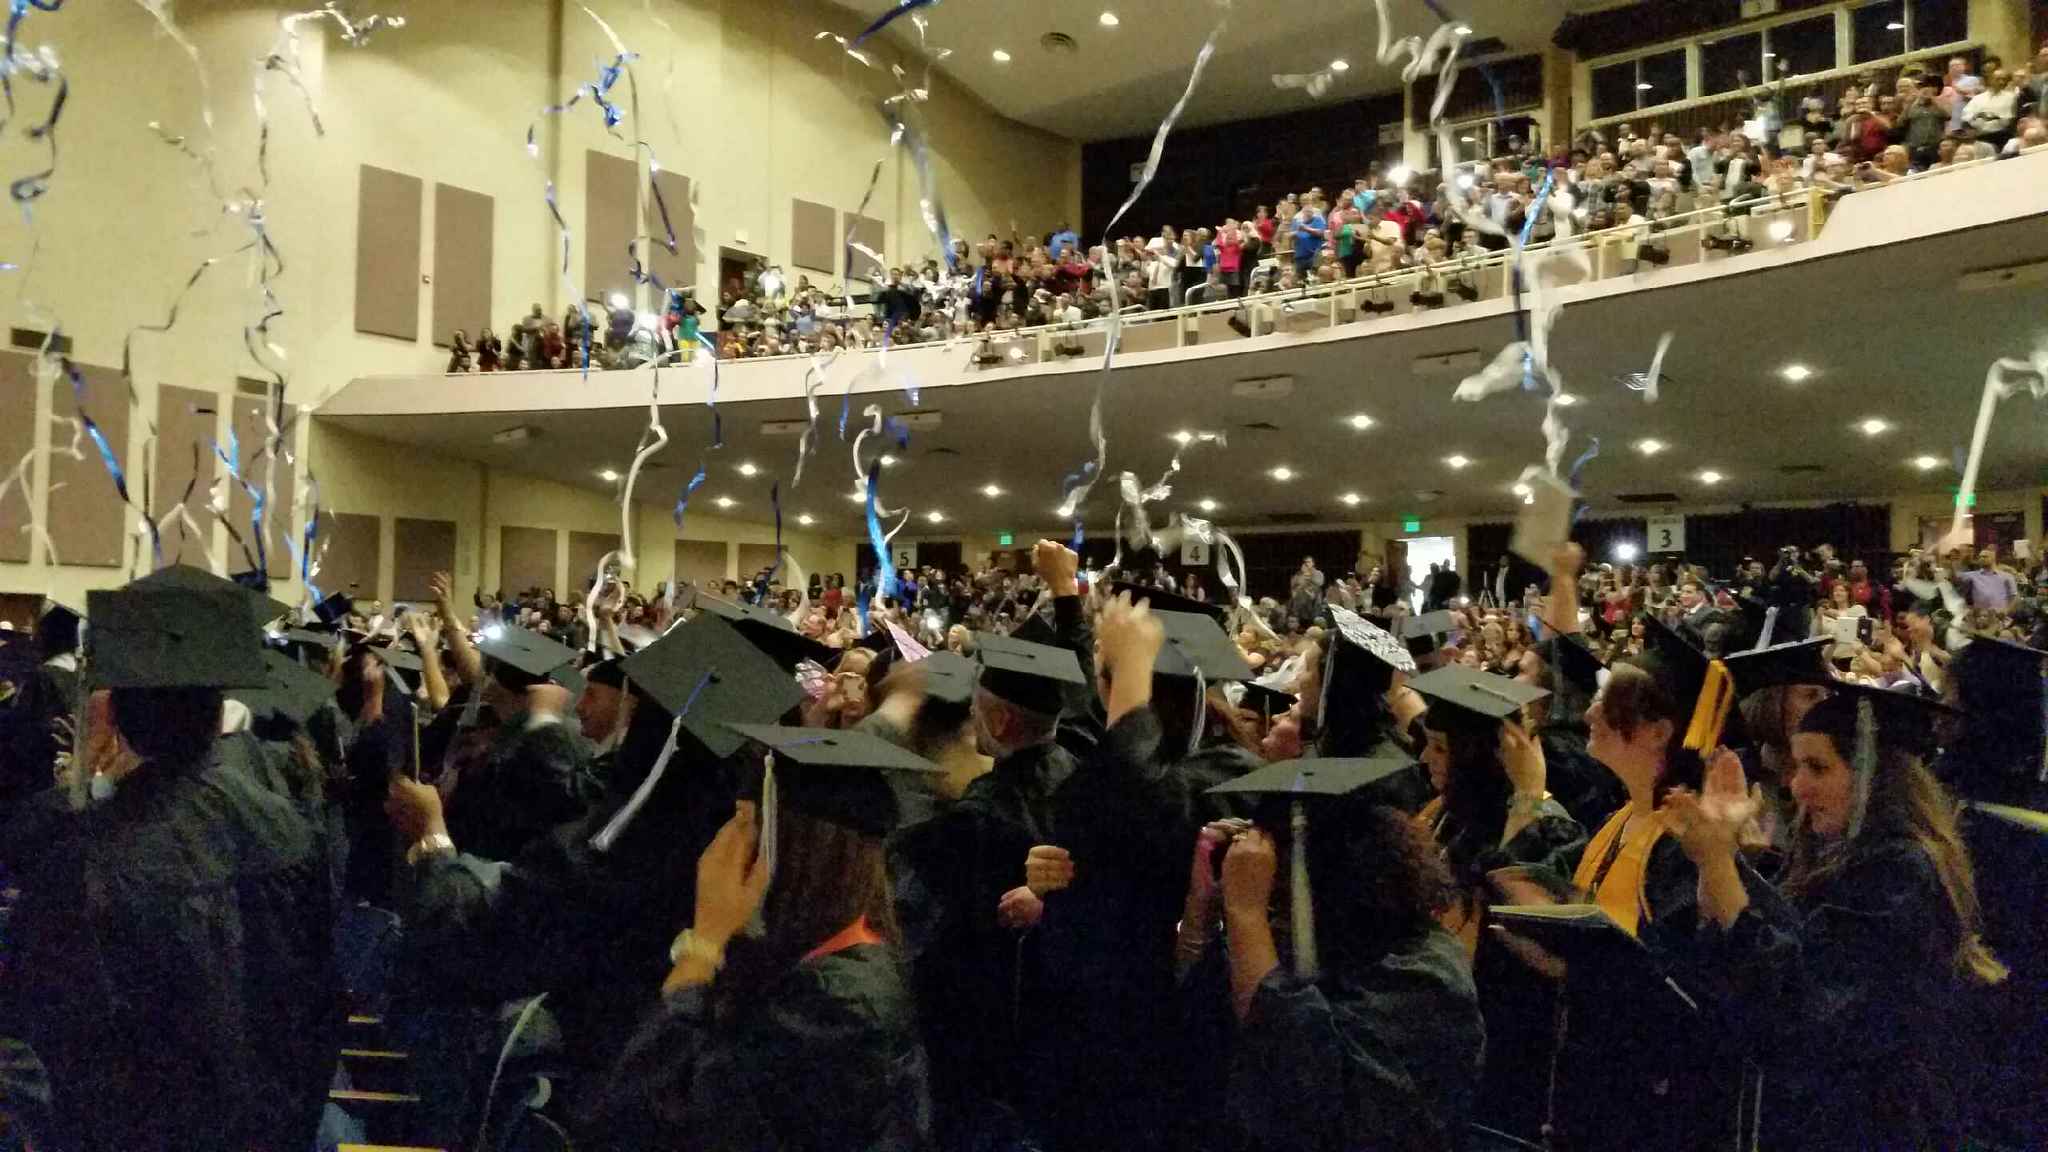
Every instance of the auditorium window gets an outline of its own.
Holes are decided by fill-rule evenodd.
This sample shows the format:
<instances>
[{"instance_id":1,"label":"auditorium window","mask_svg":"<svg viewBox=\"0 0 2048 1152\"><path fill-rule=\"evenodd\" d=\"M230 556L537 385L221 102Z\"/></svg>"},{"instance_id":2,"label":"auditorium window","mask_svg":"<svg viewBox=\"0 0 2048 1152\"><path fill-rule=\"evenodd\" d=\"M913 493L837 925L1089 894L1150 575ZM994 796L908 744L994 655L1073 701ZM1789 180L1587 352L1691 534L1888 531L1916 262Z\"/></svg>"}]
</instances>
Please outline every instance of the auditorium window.
<instances>
[{"instance_id":1,"label":"auditorium window","mask_svg":"<svg viewBox=\"0 0 2048 1152\"><path fill-rule=\"evenodd\" d=\"M1642 109L1687 99L1685 49L1677 48L1592 69L1593 113L1595 119L1627 114Z\"/></svg>"},{"instance_id":2,"label":"auditorium window","mask_svg":"<svg viewBox=\"0 0 2048 1152\"><path fill-rule=\"evenodd\" d=\"M1802 76L1833 70L1837 65L1836 18L1832 12L1820 16L1772 26L1766 29L1766 54L1773 76L1777 75L1782 64L1787 75Z\"/></svg>"},{"instance_id":3,"label":"auditorium window","mask_svg":"<svg viewBox=\"0 0 2048 1152\"><path fill-rule=\"evenodd\" d=\"M1852 11L1852 60L1858 64L1903 54L1909 50L1906 0L1882 0Z\"/></svg>"},{"instance_id":4,"label":"auditorium window","mask_svg":"<svg viewBox=\"0 0 2048 1152\"><path fill-rule=\"evenodd\" d=\"M1915 51L1963 41L1968 38L1967 27L1966 0L1912 0L1909 10L1909 41L1911 49Z\"/></svg>"},{"instance_id":5,"label":"auditorium window","mask_svg":"<svg viewBox=\"0 0 2048 1152\"><path fill-rule=\"evenodd\" d=\"M1747 85L1757 84L1763 75L1762 64L1763 41L1760 32L1747 32L1702 42L1700 46L1702 97L1738 91Z\"/></svg>"}]
</instances>

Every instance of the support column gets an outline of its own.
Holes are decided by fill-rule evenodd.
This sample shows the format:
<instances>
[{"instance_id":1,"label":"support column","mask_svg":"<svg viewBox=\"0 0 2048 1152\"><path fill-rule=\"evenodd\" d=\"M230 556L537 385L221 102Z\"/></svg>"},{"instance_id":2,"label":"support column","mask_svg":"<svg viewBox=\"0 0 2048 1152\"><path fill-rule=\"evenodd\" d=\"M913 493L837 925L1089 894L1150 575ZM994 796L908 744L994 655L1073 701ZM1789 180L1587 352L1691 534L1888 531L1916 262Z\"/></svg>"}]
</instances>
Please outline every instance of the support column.
<instances>
[{"instance_id":1,"label":"support column","mask_svg":"<svg viewBox=\"0 0 2048 1152\"><path fill-rule=\"evenodd\" d=\"M1985 53L2000 57L2009 69L2031 59L2035 47L2030 43L2032 18L2028 0L1968 0L1966 12L1968 35L1983 45Z\"/></svg>"},{"instance_id":2,"label":"support column","mask_svg":"<svg viewBox=\"0 0 2048 1152\"><path fill-rule=\"evenodd\" d=\"M1543 103L1539 117L1545 150L1560 144L1569 144L1573 131L1574 70L1575 56L1567 50L1553 46L1545 46L1541 55Z\"/></svg>"},{"instance_id":3,"label":"support column","mask_svg":"<svg viewBox=\"0 0 2048 1152\"><path fill-rule=\"evenodd\" d=\"M1415 85L1409 84L1403 88L1402 133L1403 148L1402 163L1414 172L1422 172L1430 169L1428 137L1427 131L1416 127L1417 106Z\"/></svg>"}]
</instances>

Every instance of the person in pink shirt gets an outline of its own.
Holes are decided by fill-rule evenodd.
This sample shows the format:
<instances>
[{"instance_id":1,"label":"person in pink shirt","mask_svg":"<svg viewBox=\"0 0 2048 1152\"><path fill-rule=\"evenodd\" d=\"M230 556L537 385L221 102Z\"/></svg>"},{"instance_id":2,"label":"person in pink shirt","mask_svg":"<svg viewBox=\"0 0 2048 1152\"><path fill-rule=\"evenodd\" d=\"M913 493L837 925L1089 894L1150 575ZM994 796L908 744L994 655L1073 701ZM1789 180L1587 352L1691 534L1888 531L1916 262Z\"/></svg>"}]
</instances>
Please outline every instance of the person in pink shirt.
<instances>
[{"instance_id":1,"label":"person in pink shirt","mask_svg":"<svg viewBox=\"0 0 2048 1152\"><path fill-rule=\"evenodd\" d=\"M1219 278L1232 297L1242 296L1244 288L1241 272L1243 246L1238 222L1234 218L1225 220L1215 239L1216 269Z\"/></svg>"}]
</instances>

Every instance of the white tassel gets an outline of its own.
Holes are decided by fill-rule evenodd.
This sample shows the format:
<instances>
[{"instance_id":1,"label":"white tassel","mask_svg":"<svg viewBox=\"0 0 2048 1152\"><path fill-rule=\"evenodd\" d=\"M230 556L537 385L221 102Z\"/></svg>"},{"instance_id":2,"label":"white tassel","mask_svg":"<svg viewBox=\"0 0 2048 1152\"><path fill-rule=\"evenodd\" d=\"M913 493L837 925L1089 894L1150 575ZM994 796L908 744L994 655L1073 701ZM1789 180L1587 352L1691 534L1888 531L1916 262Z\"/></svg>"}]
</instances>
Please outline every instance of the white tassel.
<instances>
[{"instance_id":1,"label":"white tassel","mask_svg":"<svg viewBox=\"0 0 2048 1152\"><path fill-rule=\"evenodd\" d=\"M1290 905L1291 931L1295 973L1300 979L1311 980L1318 974L1313 911L1306 858L1308 841L1307 813L1304 802L1298 799L1293 802L1291 814Z\"/></svg>"},{"instance_id":2,"label":"white tassel","mask_svg":"<svg viewBox=\"0 0 2048 1152\"><path fill-rule=\"evenodd\" d=\"M1866 816L1877 759L1877 735L1874 704L1866 697L1858 702L1855 745L1853 753L1852 804L1847 830L1847 841L1854 841L1860 833Z\"/></svg>"},{"instance_id":3,"label":"white tassel","mask_svg":"<svg viewBox=\"0 0 2048 1152\"><path fill-rule=\"evenodd\" d=\"M1199 749L1206 725L1206 679L1198 667L1195 671L1195 693L1193 719L1185 755L1191 756Z\"/></svg>"},{"instance_id":4,"label":"white tassel","mask_svg":"<svg viewBox=\"0 0 2048 1152\"><path fill-rule=\"evenodd\" d=\"M632 821L654 791L678 747L682 716L678 715L672 724L670 732L656 760L646 776L626 803L590 841L591 848L599 852L608 852L617 838Z\"/></svg>"}]
</instances>

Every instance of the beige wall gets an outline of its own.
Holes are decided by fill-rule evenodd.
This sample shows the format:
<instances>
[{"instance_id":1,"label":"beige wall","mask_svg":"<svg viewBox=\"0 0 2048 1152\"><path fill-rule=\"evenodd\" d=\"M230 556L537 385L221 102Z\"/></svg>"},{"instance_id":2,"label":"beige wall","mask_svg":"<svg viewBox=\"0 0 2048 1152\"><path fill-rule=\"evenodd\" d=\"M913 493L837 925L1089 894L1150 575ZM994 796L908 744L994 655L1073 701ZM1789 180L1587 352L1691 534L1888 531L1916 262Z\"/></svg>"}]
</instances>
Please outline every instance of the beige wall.
<instances>
[{"instance_id":1,"label":"beige wall","mask_svg":"<svg viewBox=\"0 0 2048 1152\"><path fill-rule=\"evenodd\" d=\"M542 122L537 159L522 144L539 108L566 98L613 49L578 5L557 0L442 0L405 6L406 28L378 30L365 48L342 46L325 21L300 26L302 69L326 131L317 137L302 101L280 73L263 74L271 129L265 219L286 266L273 287L286 314L270 330L289 355L291 404L310 406L356 376L437 369L446 357L430 345L432 289L422 284L419 342L360 335L353 327L357 169L365 163L420 177L426 184L422 276L434 266L433 183L448 183L495 198L491 315L504 325L537 301L557 316L570 300L558 264L560 239L541 196L551 178L571 228L581 230L585 149L632 156L630 144L604 135L591 102ZM152 119L216 158L220 186L258 188L252 80L277 41L279 14L307 8L232 0L178 7L179 25L198 47L210 88L213 132L201 126L201 87L192 65L130 0L72 0L60 19L31 19L22 31L29 46L52 39L71 83L59 170L34 210L34 236L17 213L0 214L0 248L19 261L40 242L33 275L9 274L9 323L71 334L79 361L116 366L131 329L162 323L186 278L209 257L221 257L184 299L175 329L135 339L136 397L127 456L138 460L160 382L229 395L238 376L259 376L243 347L242 326L262 311L251 285L246 226L223 214L198 165L149 131ZM887 73L864 70L812 35L823 28L850 34L858 18L818 0L657 0L603 11L638 59L640 122L620 132L650 140L665 167L687 175L695 188L699 284L712 283L721 244L786 261L792 196L854 210L877 158L886 161L869 214L887 222L889 256L918 259L935 249L920 220L915 169L892 150L874 106ZM1079 214L1079 145L1004 120L943 79L926 106L939 185L955 231L973 237L1010 224L1041 230ZM419 463L412 455L308 431L303 420L292 448L320 480L323 505L385 516L387 569L392 515L444 516L462 524L457 559L472 587L488 560L478 509L487 481L474 466ZM124 581L125 570L51 567L0 564L0 589L74 595ZM26 85L24 117L44 114L48 92ZM568 278L579 285L586 254L576 239ZM47 467L38 460L31 487L43 507ZM51 416L47 394L31 418L40 430ZM216 528L212 555L225 559L226 537ZM630 98L623 78L612 93L624 107Z\"/></svg>"}]
</instances>

